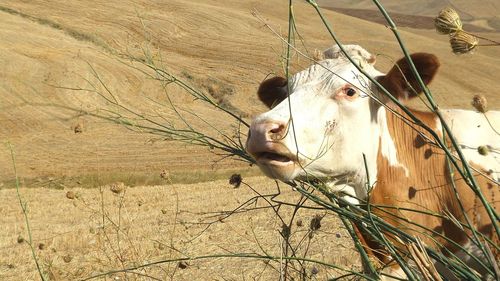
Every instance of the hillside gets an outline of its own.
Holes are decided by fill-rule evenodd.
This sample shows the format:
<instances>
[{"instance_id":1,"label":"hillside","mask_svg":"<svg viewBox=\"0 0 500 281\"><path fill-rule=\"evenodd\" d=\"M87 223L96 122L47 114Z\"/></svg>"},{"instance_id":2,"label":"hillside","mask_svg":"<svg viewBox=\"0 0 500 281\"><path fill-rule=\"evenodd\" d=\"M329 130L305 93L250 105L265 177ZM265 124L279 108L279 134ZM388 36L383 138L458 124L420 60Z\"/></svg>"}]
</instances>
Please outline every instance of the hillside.
<instances>
[{"instance_id":1,"label":"hillside","mask_svg":"<svg viewBox=\"0 0 500 281\"><path fill-rule=\"evenodd\" d=\"M245 115L247 120L265 109L258 103L254 93L259 84L270 72L281 73L282 42L251 13L256 10L274 29L285 35L287 25L287 6L280 1L224 1L224 5L214 0L192 1L96 1L91 6L83 2L55 0L39 2L6 0L0 5L0 80L0 140L12 142L17 158L18 174L34 186L48 186L64 176L63 185L75 186L84 178L101 181L141 177L145 183L158 181L161 170L169 170L174 175L207 173L214 170L228 171L247 166L229 161L213 162L221 158L204 148L189 146L129 131L122 127L61 109L60 105L87 110L107 109L108 103L90 92L69 90L60 87L89 88L89 83L98 84L90 66L95 69L106 86L124 104L141 112L160 112L167 119L175 115L160 105L166 103L162 85L146 78L142 72L127 65L116 54L140 54L142 47L149 46L167 69L193 85L205 91L215 87L229 104ZM468 107L471 96L478 93L485 94L492 108L500 108L498 94L491 90L499 87L500 60L497 49L482 49L471 56L456 57L450 51L446 37L437 35L433 30L402 28L401 33L411 51L423 51L438 54L444 66L432 88L441 107ZM383 54L378 60L381 69L386 70L401 54L391 32L385 26L331 11L324 11L344 42L360 44L374 53ZM302 1L295 4L297 26L309 51L326 48L333 44L313 9ZM175 87L168 87L175 103L208 119L226 129L230 126L226 117L207 109ZM11 186L13 176L9 150L3 147L0 151L0 175L0 185ZM23 99L39 103L51 103L59 106L21 106ZM309 65L308 60L294 57L294 70ZM83 132L76 134L75 127L81 127ZM251 168L248 173L259 173ZM499 36L490 32L487 36Z\"/></svg>"},{"instance_id":2,"label":"hillside","mask_svg":"<svg viewBox=\"0 0 500 281\"><path fill-rule=\"evenodd\" d=\"M462 0L422 0L418 1L402 0L388 0L379 2L390 12L409 16L410 18L415 17L414 19L418 20L418 17L434 17L443 7L450 6L457 10L460 14L463 21L467 24L481 29L500 32L500 2L495 0L474 1ZM330 0L318 0L319 4L324 7L337 8L343 9L347 13L355 13L356 16L363 17L359 12L364 11L379 11L372 0L359 0L355 1L347 0L334 1Z\"/></svg>"}]
</instances>

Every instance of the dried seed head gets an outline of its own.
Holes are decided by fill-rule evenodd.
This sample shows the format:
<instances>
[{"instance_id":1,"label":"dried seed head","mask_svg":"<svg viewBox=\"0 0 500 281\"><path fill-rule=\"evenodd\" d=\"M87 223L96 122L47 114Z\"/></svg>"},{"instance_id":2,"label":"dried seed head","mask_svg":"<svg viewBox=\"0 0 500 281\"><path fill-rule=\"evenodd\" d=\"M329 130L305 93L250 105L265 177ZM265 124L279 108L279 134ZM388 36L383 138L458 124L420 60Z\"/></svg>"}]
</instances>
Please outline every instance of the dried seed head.
<instances>
[{"instance_id":1,"label":"dried seed head","mask_svg":"<svg viewBox=\"0 0 500 281\"><path fill-rule=\"evenodd\" d=\"M443 34L453 34L458 31L462 30L462 23L458 14L453 8L447 7L439 12L438 16L434 19L436 31Z\"/></svg>"},{"instance_id":2,"label":"dried seed head","mask_svg":"<svg viewBox=\"0 0 500 281\"><path fill-rule=\"evenodd\" d=\"M17 239L17 243L21 244L22 243L26 240L20 235L19 235Z\"/></svg>"},{"instance_id":3,"label":"dried seed head","mask_svg":"<svg viewBox=\"0 0 500 281\"><path fill-rule=\"evenodd\" d=\"M229 180L229 184L233 185L234 188L238 188L241 184L242 182L242 178L240 174L232 174Z\"/></svg>"},{"instance_id":4,"label":"dried seed head","mask_svg":"<svg viewBox=\"0 0 500 281\"><path fill-rule=\"evenodd\" d=\"M66 196L68 199L72 199L71 200L76 198L76 194L72 191L68 191L66 194Z\"/></svg>"},{"instance_id":5,"label":"dried seed head","mask_svg":"<svg viewBox=\"0 0 500 281\"><path fill-rule=\"evenodd\" d=\"M70 255L67 255L63 256L63 260L66 264L67 263L71 262L72 258Z\"/></svg>"},{"instance_id":6,"label":"dried seed head","mask_svg":"<svg viewBox=\"0 0 500 281\"><path fill-rule=\"evenodd\" d=\"M75 134L78 134L83 132L83 126L79 123L77 124L72 128Z\"/></svg>"},{"instance_id":7,"label":"dried seed head","mask_svg":"<svg viewBox=\"0 0 500 281\"><path fill-rule=\"evenodd\" d=\"M473 98L471 105L478 111L482 113L485 113L487 110L487 98L482 95L475 95Z\"/></svg>"},{"instance_id":8,"label":"dried seed head","mask_svg":"<svg viewBox=\"0 0 500 281\"><path fill-rule=\"evenodd\" d=\"M282 225L281 235L286 239L288 239L289 238L291 234L291 230L289 226L285 224Z\"/></svg>"},{"instance_id":9,"label":"dried seed head","mask_svg":"<svg viewBox=\"0 0 500 281\"><path fill-rule=\"evenodd\" d=\"M311 231L315 231L321 228L321 221L323 217L322 216L318 214L313 217L310 222L310 229Z\"/></svg>"},{"instance_id":10,"label":"dried seed head","mask_svg":"<svg viewBox=\"0 0 500 281\"><path fill-rule=\"evenodd\" d=\"M475 49L475 48L478 44L478 39L474 36L467 33L463 31L457 31L450 39L450 43L453 53L458 54L465 54L470 52Z\"/></svg>"},{"instance_id":11,"label":"dried seed head","mask_svg":"<svg viewBox=\"0 0 500 281\"><path fill-rule=\"evenodd\" d=\"M110 188L111 192L118 194L124 191L125 187L125 184L121 182L117 182L112 184L111 183Z\"/></svg>"},{"instance_id":12,"label":"dried seed head","mask_svg":"<svg viewBox=\"0 0 500 281\"><path fill-rule=\"evenodd\" d=\"M486 146L479 146L478 149L478 153L481 155L486 156L489 152L489 148Z\"/></svg>"},{"instance_id":13,"label":"dried seed head","mask_svg":"<svg viewBox=\"0 0 500 281\"><path fill-rule=\"evenodd\" d=\"M178 264L178 268L182 269L186 269L189 265L188 263L184 261L180 261Z\"/></svg>"},{"instance_id":14,"label":"dried seed head","mask_svg":"<svg viewBox=\"0 0 500 281\"><path fill-rule=\"evenodd\" d=\"M164 170L161 171L160 176L161 178L166 180L170 180L170 175L169 171L164 169Z\"/></svg>"}]
</instances>

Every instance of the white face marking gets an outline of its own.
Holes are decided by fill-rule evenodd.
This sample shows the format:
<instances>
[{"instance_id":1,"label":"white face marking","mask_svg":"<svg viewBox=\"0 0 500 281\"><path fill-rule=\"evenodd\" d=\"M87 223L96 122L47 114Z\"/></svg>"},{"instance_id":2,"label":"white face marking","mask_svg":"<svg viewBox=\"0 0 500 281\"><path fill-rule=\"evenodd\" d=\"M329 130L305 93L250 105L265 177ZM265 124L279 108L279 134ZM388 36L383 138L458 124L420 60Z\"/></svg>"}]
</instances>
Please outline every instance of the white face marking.
<instances>
[{"instance_id":1,"label":"white face marking","mask_svg":"<svg viewBox=\"0 0 500 281\"><path fill-rule=\"evenodd\" d=\"M295 75L289 80L290 96L268 112L257 117L253 122L257 123L269 120L290 124L286 135L281 141L291 153L299 158L301 166L285 177L279 179L288 180L298 177L305 177L311 175L339 185L338 189L343 189L347 185L356 189L355 195L361 198L366 197L366 184L368 180L362 154L366 156L370 178L370 186L376 181L377 172L376 166L380 129L377 118L377 110L385 110L371 99L371 83L345 58L340 56L335 59L327 59ZM350 48L355 53L355 58L367 73L374 77L382 75L365 59L373 57L359 46L355 46ZM386 135L382 140L386 148L383 154L388 156L392 164L397 162L394 144L390 140L390 136Z\"/></svg>"},{"instance_id":2,"label":"white face marking","mask_svg":"<svg viewBox=\"0 0 500 281\"><path fill-rule=\"evenodd\" d=\"M381 128L380 135L380 150L383 157L386 158L390 165L394 167L398 167L404 169L405 174L408 178L409 172L407 168L398 161L397 156L397 151L393 140L390 134L388 129L386 116L387 112L384 110L379 110L378 115L378 125L379 123Z\"/></svg>"}]
</instances>

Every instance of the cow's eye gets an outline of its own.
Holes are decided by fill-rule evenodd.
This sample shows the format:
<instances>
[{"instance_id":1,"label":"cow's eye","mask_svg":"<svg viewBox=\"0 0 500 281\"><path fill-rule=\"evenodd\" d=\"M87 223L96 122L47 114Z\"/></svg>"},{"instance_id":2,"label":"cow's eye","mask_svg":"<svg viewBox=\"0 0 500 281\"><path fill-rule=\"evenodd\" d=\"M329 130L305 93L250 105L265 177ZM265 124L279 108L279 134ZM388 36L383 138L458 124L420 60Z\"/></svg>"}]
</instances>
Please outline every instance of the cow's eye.
<instances>
[{"instance_id":1,"label":"cow's eye","mask_svg":"<svg viewBox=\"0 0 500 281\"><path fill-rule=\"evenodd\" d=\"M347 96L351 97L355 95L356 94L356 90L352 88L348 88L344 90L346 91L345 92Z\"/></svg>"}]
</instances>

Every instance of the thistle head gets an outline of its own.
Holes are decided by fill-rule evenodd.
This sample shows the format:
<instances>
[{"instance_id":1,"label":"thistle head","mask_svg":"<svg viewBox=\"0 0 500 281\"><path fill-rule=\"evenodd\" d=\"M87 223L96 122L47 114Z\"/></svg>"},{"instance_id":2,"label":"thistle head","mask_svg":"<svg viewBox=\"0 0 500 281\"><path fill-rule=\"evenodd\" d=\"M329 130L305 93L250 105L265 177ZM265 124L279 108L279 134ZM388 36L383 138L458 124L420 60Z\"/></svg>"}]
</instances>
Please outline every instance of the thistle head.
<instances>
[{"instance_id":1,"label":"thistle head","mask_svg":"<svg viewBox=\"0 0 500 281\"><path fill-rule=\"evenodd\" d=\"M478 39L474 36L463 31L459 31L455 33L454 33L450 39L450 43L453 53L458 54L465 54L470 52L474 50L478 44L479 43Z\"/></svg>"},{"instance_id":2,"label":"thistle head","mask_svg":"<svg viewBox=\"0 0 500 281\"><path fill-rule=\"evenodd\" d=\"M462 30L462 23L460 18L457 12L451 7L447 7L439 12L438 16L434 19L436 31L442 34L453 34L461 30Z\"/></svg>"},{"instance_id":3,"label":"thistle head","mask_svg":"<svg viewBox=\"0 0 500 281\"><path fill-rule=\"evenodd\" d=\"M482 113L485 113L487 110L487 98L482 95L475 95L473 98L471 103L474 108L478 111Z\"/></svg>"}]
</instances>

